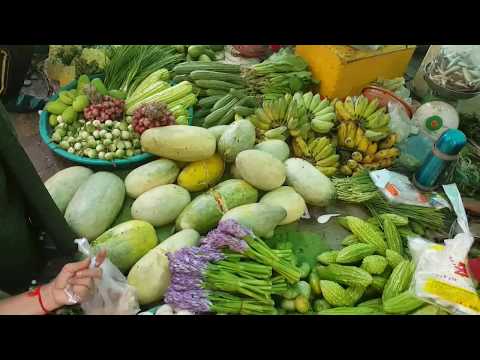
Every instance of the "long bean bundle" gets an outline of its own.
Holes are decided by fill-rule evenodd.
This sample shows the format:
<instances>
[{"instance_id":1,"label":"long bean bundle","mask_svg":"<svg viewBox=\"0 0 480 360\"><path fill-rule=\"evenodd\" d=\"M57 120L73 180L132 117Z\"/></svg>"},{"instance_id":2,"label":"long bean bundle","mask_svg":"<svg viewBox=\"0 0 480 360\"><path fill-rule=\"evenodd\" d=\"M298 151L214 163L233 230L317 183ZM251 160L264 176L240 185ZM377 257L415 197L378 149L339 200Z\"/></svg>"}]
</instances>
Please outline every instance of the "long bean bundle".
<instances>
[{"instance_id":1,"label":"long bean bundle","mask_svg":"<svg viewBox=\"0 0 480 360\"><path fill-rule=\"evenodd\" d=\"M447 215L445 211L430 207L417 206L406 204L393 204L385 200L382 194L371 179L367 170L355 176L344 178L337 178L333 179L336 191L337 199L347 202L352 203L365 205L372 215L376 215L386 213L396 214L410 219L417 222L426 228L437 230L444 230L447 225Z\"/></svg>"}]
</instances>

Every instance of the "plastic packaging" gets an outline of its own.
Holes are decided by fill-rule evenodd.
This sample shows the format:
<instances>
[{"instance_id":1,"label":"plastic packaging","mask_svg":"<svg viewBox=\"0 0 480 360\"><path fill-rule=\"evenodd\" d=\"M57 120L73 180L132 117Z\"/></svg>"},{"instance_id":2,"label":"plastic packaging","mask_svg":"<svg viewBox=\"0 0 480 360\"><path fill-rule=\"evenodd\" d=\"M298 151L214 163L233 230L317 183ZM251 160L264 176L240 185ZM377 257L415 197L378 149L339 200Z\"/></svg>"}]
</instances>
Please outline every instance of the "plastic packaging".
<instances>
[{"instance_id":1,"label":"plastic packaging","mask_svg":"<svg viewBox=\"0 0 480 360\"><path fill-rule=\"evenodd\" d=\"M434 192L429 194L425 194L417 190L406 176L401 174L384 169L370 172L370 176L372 180L388 201L392 203L413 205L427 207L432 207L438 209L445 208L449 208L448 202L439 194Z\"/></svg>"},{"instance_id":2,"label":"plastic packaging","mask_svg":"<svg viewBox=\"0 0 480 360\"><path fill-rule=\"evenodd\" d=\"M102 270L102 278L95 280L95 289L93 295L86 301L81 304L82 309L86 315L136 315L140 310L135 291L135 289L127 283L127 280L120 270L106 258L100 267ZM79 251L86 256L95 256L87 240L83 238L74 241L78 244Z\"/></svg>"},{"instance_id":3,"label":"plastic packaging","mask_svg":"<svg viewBox=\"0 0 480 360\"><path fill-rule=\"evenodd\" d=\"M433 143L432 139L421 134L416 134L409 137L400 143L396 145L400 151L400 155L398 159L396 164L404 168L409 172L415 172L419 168L426 158L432 149Z\"/></svg>"},{"instance_id":4,"label":"plastic packaging","mask_svg":"<svg viewBox=\"0 0 480 360\"><path fill-rule=\"evenodd\" d=\"M480 299L475 290L473 282L467 270L466 263L468 253L474 241L469 229L468 222L459 191L454 183L443 187L457 215L457 228L452 230L458 235L445 241L445 245L439 245L419 237L408 238L409 249L413 259L416 264L416 268L411 287L416 296L432 304L440 306L452 314L463 315L480 315Z\"/></svg>"},{"instance_id":5,"label":"plastic packaging","mask_svg":"<svg viewBox=\"0 0 480 360\"><path fill-rule=\"evenodd\" d=\"M400 103L396 102L388 102L388 109L390 117L390 127L391 131L397 134L397 142L399 143L407 139L410 134L414 133L414 134L418 133L418 129L415 125L415 123L410 120L410 118L405 109Z\"/></svg>"}]
</instances>

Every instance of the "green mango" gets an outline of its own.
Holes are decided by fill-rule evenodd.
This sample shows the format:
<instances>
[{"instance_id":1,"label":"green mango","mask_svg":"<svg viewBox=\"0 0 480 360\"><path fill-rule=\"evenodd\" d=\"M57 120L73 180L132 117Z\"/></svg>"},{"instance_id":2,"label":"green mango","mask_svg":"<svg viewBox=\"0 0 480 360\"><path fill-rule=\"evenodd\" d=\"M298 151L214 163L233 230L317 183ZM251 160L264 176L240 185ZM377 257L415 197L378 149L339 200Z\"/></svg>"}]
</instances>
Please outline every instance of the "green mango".
<instances>
[{"instance_id":1,"label":"green mango","mask_svg":"<svg viewBox=\"0 0 480 360\"><path fill-rule=\"evenodd\" d=\"M72 104L74 99L72 96L69 92L70 91L60 91L58 95L59 96L59 100L63 103L67 105L71 105Z\"/></svg>"},{"instance_id":2,"label":"green mango","mask_svg":"<svg viewBox=\"0 0 480 360\"><path fill-rule=\"evenodd\" d=\"M58 125L58 121L57 119L58 115L52 114L50 114L49 119L49 123L52 128L56 127Z\"/></svg>"},{"instance_id":3,"label":"green mango","mask_svg":"<svg viewBox=\"0 0 480 360\"><path fill-rule=\"evenodd\" d=\"M90 84L90 80L88 76L86 75L81 75L77 81L77 90L79 94L84 94L83 90L85 86Z\"/></svg>"},{"instance_id":4,"label":"green mango","mask_svg":"<svg viewBox=\"0 0 480 360\"><path fill-rule=\"evenodd\" d=\"M58 100L54 100L56 101L50 101L46 104L45 109L48 112L52 114L59 115L60 115L67 109L68 105L65 104Z\"/></svg>"},{"instance_id":5,"label":"green mango","mask_svg":"<svg viewBox=\"0 0 480 360\"><path fill-rule=\"evenodd\" d=\"M65 123L67 124L71 124L77 120L78 118L78 113L76 112L75 111L72 106L70 106L62 113L62 117Z\"/></svg>"},{"instance_id":6,"label":"green mango","mask_svg":"<svg viewBox=\"0 0 480 360\"><path fill-rule=\"evenodd\" d=\"M104 84L102 80L98 78L96 78L92 80L91 83L100 94L104 96L108 95L108 91Z\"/></svg>"},{"instance_id":7,"label":"green mango","mask_svg":"<svg viewBox=\"0 0 480 360\"><path fill-rule=\"evenodd\" d=\"M73 102L72 106L75 112L82 112L85 108L89 106L90 103L89 100L88 96L84 95L78 95Z\"/></svg>"}]
</instances>

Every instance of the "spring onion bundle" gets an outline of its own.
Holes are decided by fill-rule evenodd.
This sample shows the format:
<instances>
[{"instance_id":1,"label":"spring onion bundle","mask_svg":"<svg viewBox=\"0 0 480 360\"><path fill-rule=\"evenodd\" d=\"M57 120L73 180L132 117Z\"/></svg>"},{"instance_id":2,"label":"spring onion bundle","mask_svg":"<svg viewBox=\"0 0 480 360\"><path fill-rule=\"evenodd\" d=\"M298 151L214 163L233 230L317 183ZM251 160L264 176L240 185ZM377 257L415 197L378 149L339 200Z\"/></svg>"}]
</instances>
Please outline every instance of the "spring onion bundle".
<instances>
[{"instance_id":1,"label":"spring onion bundle","mask_svg":"<svg viewBox=\"0 0 480 360\"><path fill-rule=\"evenodd\" d=\"M286 281L295 282L299 280L300 273L293 264L284 259L286 252L276 253L250 231L232 220L228 220L221 223L203 239L200 247L184 248L172 254L168 254L171 277L171 283L164 300L173 307L197 313L211 312L237 314L272 314L276 313L271 295L284 293L288 289ZM279 275L272 278L273 271L277 271Z\"/></svg>"},{"instance_id":2,"label":"spring onion bundle","mask_svg":"<svg viewBox=\"0 0 480 360\"><path fill-rule=\"evenodd\" d=\"M168 45L123 45L113 47L108 50L108 55L109 61L105 68L105 84L108 89L119 89L131 94L141 82L154 72L162 68L170 70L177 64L184 61L184 55L177 53L175 47Z\"/></svg>"}]
</instances>

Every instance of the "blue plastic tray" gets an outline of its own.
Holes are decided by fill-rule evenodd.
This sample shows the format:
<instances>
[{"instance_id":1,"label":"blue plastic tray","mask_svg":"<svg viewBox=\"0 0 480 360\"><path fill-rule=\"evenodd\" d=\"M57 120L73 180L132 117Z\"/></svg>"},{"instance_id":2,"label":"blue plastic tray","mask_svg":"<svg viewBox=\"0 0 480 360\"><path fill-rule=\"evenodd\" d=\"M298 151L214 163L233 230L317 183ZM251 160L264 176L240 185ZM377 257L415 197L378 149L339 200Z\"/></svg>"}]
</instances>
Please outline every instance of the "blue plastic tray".
<instances>
[{"instance_id":1,"label":"blue plastic tray","mask_svg":"<svg viewBox=\"0 0 480 360\"><path fill-rule=\"evenodd\" d=\"M152 160L156 158L156 156L149 153L145 153L125 159L115 160L110 161L98 159L91 159L73 154L63 149L51 139L52 129L48 120L50 114L46 111L42 111L40 115L39 126L39 130L41 139L49 148L53 152L57 155L71 162L79 164L84 166L96 168L111 169L129 168L137 166ZM77 81L75 80L60 89L59 91L75 89L77 85ZM193 108L189 108L189 125L191 125L193 118ZM51 100L56 100L59 94L55 94L48 99ZM91 78L101 77L101 75L93 76Z\"/></svg>"}]
</instances>

